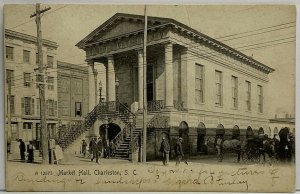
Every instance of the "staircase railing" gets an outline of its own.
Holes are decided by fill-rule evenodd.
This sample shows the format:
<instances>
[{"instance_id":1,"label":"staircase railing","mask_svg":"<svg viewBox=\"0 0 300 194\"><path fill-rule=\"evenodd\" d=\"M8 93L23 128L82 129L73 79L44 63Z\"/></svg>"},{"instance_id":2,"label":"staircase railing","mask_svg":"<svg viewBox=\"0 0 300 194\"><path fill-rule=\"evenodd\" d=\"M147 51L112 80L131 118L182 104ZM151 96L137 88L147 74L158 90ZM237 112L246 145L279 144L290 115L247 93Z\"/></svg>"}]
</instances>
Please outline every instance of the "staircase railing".
<instances>
[{"instance_id":1,"label":"staircase railing","mask_svg":"<svg viewBox=\"0 0 300 194\"><path fill-rule=\"evenodd\" d=\"M94 107L94 109L89 113L88 113L83 122L78 123L74 125L71 125L70 128L65 128L65 129L62 134L60 134L61 136L62 137L57 140L58 145L59 143L63 149L67 147L69 145L75 140L84 132L91 127L94 123L96 119L96 116L97 110L99 107L99 105L98 105Z\"/></svg>"},{"instance_id":2,"label":"staircase railing","mask_svg":"<svg viewBox=\"0 0 300 194\"><path fill-rule=\"evenodd\" d=\"M133 132L134 128L135 130L135 124L136 118L135 114L130 111L126 105L119 102L116 102L116 109L118 114L121 119L126 125L126 127L118 133L114 139L116 147L117 149L123 141L130 135L132 142Z\"/></svg>"}]
</instances>

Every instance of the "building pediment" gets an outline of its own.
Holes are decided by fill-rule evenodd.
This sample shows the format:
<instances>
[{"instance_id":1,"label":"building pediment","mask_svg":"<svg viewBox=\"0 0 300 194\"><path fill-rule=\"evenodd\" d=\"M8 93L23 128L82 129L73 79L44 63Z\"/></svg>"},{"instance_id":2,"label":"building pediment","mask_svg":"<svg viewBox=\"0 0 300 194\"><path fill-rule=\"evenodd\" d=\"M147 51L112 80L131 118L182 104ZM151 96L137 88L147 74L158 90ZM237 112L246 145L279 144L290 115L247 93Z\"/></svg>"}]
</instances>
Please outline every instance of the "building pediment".
<instances>
[{"instance_id":1,"label":"building pediment","mask_svg":"<svg viewBox=\"0 0 300 194\"><path fill-rule=\"evenodd\" d=\"M88 45L90 45L94 43L97 43L122 36L125 36L137 32L143 31L144 27L144 17L140 15L125 14L121 13L117 13L108 20L93 31L83 39L75 45L80 48L84 48ZM149 17L148 17L148 28L150 28L164 24L165 24L171 21L167 18Z\"/></svg>"}]
</instances>

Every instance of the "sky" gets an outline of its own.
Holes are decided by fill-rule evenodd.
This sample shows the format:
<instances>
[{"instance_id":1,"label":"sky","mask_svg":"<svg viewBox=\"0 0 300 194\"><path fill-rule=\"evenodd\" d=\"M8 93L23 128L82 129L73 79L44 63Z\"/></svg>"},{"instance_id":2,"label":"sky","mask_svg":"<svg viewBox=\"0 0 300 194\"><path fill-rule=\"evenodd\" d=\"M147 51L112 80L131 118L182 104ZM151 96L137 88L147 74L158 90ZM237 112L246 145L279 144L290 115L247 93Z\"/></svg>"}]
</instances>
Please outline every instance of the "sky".
<instances>
[{"instance_id":1,"label":"sky","mask_svg":"<svg viewBox=\"0 0 300 194\"><path fill-rule=\"evenodd\" d=\"M295 65L296 61L295 50L296 45L295 42L296 30L294 21L296 21L296 12L294 8L290 6L257 6L253 5L245 6L230 6L226 5L220 6L198 6L170 5L166 6L162 5L147 5L148 16L167 17L172 18L228 45L241 50L252 48L255 49L241 51L247 55L276 70L269 75L269 89L265 98L269 101L269 117L272 118L276 114L285 112L294 115L295 111ZM53 4L51 5L42 5L42 7L50 6L51 10L46 13L42 18L42 22L43 38L55 41L59 44L58 53L58 60L78 64L85 64L85 53L74 45L116 13L120 13L143 14L145 6L131 5L122 6L118 5L89 5ZM35 5L26 5L6 5L4 8L4 22L5 28L36 36L36 26L35 21L29 17L35 10ZM236 35L225 38L219 38L229 35ZM267 28L267 29L250 32L262 28ZM281 25L273 28L266 27ZM256 35L248 36L252 33L256 33ZM264 31L270 31L266 33L259 33Z\"/></svg>"}]
</instances>

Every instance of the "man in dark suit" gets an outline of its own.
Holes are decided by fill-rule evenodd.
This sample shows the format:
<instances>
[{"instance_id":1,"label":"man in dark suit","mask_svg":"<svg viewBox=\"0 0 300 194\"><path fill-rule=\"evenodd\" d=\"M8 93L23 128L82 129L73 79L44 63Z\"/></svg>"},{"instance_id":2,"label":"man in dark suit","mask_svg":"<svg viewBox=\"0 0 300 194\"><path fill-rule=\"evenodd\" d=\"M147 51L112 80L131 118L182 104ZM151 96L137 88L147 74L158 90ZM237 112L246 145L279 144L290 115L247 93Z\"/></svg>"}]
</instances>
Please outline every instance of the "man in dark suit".
<instances>
[{"instance_id":1,"label":"man in dark suit","mask_svg":"<svg viewBox=\"0 0 300 194\"><path fill-rule=\"evenodd\" d=\"M26 148L25 144L22 139L19 139L20 145L19 146L20 152L20 156L22 161L25 161L25 154Z\"/></svg>"},{"instance_id":2,"label":"man in dark suit","mask_svg":"<svg viewBox=\"0 0 300 194\"><path fill-rule=\"evenodd\" d=\"M165 140L165 136L164 138L163 136L161 144L160 151L162 153L163 161L163 165L167 165L169 160L169 154L170 148L169 143Z\"/></svg>"},{"instance_id":3,"label":"man in dark suit","mask_svg":"<svg viewBox=\"0 0 300 194\"><path fill-rule=\"evenodd\" d=\"M180 164L181 161L184 156L182 149L182 141L183 141L182 137L179 137L177 142L176 143L175 147L176 161L176 166Z\"/></svg>"},{"instance_id":4,"label":"man in dark suit","mask_svg":"<svg viewBox=\"0 0 300 194\"><path fill-rule=\"evenodd\" d=\"M98 162L99 158L99 144L98 146L99 142L97 142L97 138L93 138L92 144L93 156L91 160L92 162L95 157L96 159L96 163L100 163ZM100 139L99 141L101 141Z\"/></svg>"}]
</instances>

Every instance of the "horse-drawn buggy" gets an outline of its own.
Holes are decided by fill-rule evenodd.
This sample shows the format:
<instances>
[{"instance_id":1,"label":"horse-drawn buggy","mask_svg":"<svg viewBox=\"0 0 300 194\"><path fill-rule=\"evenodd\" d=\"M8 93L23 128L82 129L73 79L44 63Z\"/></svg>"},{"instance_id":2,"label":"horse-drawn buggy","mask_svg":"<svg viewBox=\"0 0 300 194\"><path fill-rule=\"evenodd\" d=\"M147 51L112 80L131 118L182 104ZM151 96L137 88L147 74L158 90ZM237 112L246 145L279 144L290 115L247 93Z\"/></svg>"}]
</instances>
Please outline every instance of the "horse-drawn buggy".
<instances>
[{"instance_id":1,"label":"horse-drawn buggy","mask_svg":"<svg viewBox=\"0 0 300 194\"><path fill-rule=\"evenodd\" d=\"M264 146L263 139L257 137L255 138L250 138L244 141L244 143L242 147L241 158L242 156L242 161L247 162L254 162L256 163L260 161L260 155L263 155L264 153Z\"/></svg>"}]
</instances>

